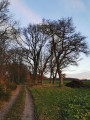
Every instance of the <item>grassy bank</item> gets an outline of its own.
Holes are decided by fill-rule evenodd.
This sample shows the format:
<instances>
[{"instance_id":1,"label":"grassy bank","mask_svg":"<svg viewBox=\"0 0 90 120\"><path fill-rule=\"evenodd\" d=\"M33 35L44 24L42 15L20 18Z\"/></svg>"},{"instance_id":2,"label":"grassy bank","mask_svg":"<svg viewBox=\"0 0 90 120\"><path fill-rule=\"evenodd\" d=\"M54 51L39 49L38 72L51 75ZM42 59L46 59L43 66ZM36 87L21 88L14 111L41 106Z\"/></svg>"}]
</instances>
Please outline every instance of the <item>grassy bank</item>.
<instances>
[{"instance_id":1,"label":"grassy bank","mask_svg":"<svg viewBox=\"0 0 90 120\"><path fill-rule=\"evenodd\" d=\"M36 108L36 112L38 120L62 120L60 119L65 120L89 120L90 118L90 114L89 116L90 110L90 89L88 88L70 88L66 87L60 88L56 86L50 86L52 87L40 88L31 88L30 90L34 98L34 100ZM88 83L89 85L90 83L90 82Z\"/></svg>"},{"instance_id":2,"label":"grassy bank","mask_svg":"<svg viewBox=\"0 0 90 120\"><path fill-rule=\"evenodd\" d=\"M22 115L24 110L25 102L25 89L23 88L21 88L19 95L15 103L12 107L9 112L6 116L4 120L21 120L22 119Z\"/></svg>"}]
</instances>

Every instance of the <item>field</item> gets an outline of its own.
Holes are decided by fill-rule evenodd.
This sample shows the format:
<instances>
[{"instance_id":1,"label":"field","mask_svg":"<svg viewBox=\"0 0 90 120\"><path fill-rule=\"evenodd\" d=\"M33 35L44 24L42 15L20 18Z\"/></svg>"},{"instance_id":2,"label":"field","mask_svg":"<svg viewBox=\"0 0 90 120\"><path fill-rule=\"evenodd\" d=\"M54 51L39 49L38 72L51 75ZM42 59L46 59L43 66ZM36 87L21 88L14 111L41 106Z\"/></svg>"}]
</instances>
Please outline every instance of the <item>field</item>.
<instances>
[{"instance_id":1,"label":"field","mask_svg":"<svg viewBox=\"0 0 90 120\"><path fill-rule=\"evenodd\" d=\"M90 120L90 88L77 88L61 87L63 88L58 87L58 84L56 83L57 84L53 86L49 86L49 83L47 86L38 88L30 88L30 90L34 100L36 110L35 108L35 110L36 116L38 120ZM89 84L90 86L90 81L88 81L84 83L87 84ZM67 82L63 83L66 84L66 83Z\"/></svg>"}]
</instances>

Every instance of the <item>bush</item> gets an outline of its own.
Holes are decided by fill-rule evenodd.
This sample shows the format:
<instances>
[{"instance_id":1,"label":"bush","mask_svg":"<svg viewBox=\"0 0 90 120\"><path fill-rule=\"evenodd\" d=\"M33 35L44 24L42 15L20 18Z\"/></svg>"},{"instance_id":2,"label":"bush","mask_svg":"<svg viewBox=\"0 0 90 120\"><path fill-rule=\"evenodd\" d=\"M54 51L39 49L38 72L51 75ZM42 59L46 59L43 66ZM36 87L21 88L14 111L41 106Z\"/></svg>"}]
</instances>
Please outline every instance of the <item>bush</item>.
<instances>
[{"instance_id":1,"label":"bush","mask_svg":"<svg viewBox=\"0 0 90 120\"><path fill-rule=\"evenodd\" d=\"M6 86L2 84L1 86L0 84L0 99L4 101L8 101L8 99L9 99L11 95L11 91L10 90L6 88Z\"/></svg>"},{"instance_id":2,"label":"bush","mask_svg":"<svg viewBox=\"0 0 90 120\"><path fill-rule=\"evenodd\" d=\"M66 84L67 87L71 87L74 88L79 87L77 88L81 87L85 87L85 85L82 81L76 80L75 80L71 81L71 82Z\"/></svg>"},{"instance_id":3,"label":"bush","mask_svg":"<svg viewBox=\"0 0 90 120\"><path fill-rule=\"evenodd\" d=\"M7 82L5 83L0 85L0 100L7 101L8 101L11 95L11 91L16 89L17 87L17 86L14 82L10 83L11 82Z\"/></svg>"},{"instance_id":4,"label":"bush","mask_svg":"<svg viewBox=\"0 0 90 120\"><path fill-rule=\"evenodd\" d=\"M13 82L9 82L5 85L7 85L7 89L14 90L18 87L17 86L16 83Z\"/></svg>"},{"instance_id":5,"label":"bush","mask_svg":"<svg viewBox=\"0 0 90 120\"><path fill-rule=\"evenodd\" d=\"M8 90L2 94L2 96L1 100L6 101L8 101L11 95L11 92L12 91Z\"/></svg>"},{"instance_id":6,"label":"bush","mask_svg":"<svg viewBox=\"0 0 90 120\"><path fill-rule=\"evenodd\" d=\"M3 85L0 85L0 98L1 98L4 92L3 89Z\"/></svg>"}]
</instances>

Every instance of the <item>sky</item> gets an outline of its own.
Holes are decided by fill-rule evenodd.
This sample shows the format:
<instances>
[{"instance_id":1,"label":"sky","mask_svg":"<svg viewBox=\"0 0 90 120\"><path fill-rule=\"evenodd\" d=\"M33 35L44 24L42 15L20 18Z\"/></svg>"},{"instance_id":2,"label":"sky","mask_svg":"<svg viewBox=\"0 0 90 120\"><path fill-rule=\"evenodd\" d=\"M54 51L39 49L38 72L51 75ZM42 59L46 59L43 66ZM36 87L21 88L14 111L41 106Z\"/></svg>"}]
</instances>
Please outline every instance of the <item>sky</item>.
<instances>
[{"instance_id":1,"label":"sky","mask_svg":"<svg viewBox=\"0 0 90 120\"><path fill-rule=\"evenodd\" d=\"M11 5L10 6L10 10L13 15L14 19L19 20L22 27L28 27L26 26L30 23L37 24L35 23L40 23L43 18L53 20L57 20L63 18L72 17L74 26L76 26L76 30L77 32L81 32L81 34L87 37L86 40L87 43L90 49L90 0L10 0ZM81 55L82 60L80 61L79 62L78 66L70 66L62 72L66 73L67 77L74 77L82 79L87 78L85 79L90 79L90 56L86 57L85 55Z\"/></svg>"}]
</instances>

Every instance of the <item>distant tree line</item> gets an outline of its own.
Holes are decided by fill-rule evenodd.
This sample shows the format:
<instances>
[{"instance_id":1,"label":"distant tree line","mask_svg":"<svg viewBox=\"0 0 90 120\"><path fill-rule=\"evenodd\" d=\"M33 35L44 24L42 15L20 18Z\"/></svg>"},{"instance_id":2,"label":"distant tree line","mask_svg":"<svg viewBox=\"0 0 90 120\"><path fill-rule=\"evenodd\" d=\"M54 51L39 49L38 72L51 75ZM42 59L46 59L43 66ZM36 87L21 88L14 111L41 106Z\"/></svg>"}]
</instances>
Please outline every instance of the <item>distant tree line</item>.
<instances>
[{"instance_id":1,"label":"distant tree line","mask_svg":"<svg viewBox=\"0 0 90 120\"><path fill-rule=\"evenodd\" d=\"M4 75L8 73L5 72L8 71L9 79L15 81L21 81L25 79L25 73L28 69L30 75L32 79L33 84L37 84L39 81L42 85L43 83L43 78L44 74L50 74L50 82L53 77L53 83L55 83L56 77L58 74L60 82L60 86L63 86L63 75L62 73L63 69L64 69L70 65L77 65L77 64L80 59L80 54L83 53L86 55L90 54L89 53L89 49L86 42L86 37L77 32L72 22L72 18L63 18L59 20L52 20L54 21L42 19L42 23L38 24L29 24L28 27L23 28L19 28L19 26L18 22L14 21L9 14L9 10L8 8L9 4L8 0L3 0L0 4L0 74Z\"/></svg>"}]
</instances>

